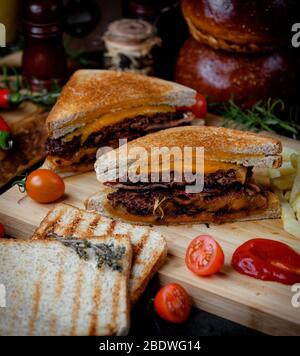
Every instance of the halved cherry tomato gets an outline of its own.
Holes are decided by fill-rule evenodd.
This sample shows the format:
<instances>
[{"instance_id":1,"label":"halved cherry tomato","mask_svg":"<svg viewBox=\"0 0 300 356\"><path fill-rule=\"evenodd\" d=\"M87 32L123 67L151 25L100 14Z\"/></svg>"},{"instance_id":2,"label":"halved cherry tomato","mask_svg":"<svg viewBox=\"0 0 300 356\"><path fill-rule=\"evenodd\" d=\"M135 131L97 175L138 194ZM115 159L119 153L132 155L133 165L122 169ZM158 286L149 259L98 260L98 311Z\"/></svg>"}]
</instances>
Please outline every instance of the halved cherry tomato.
<instances>
[{"instance_id":1,"label":"halved cherry tomato","mask_svg":"<svg viewBox=\"0 0 300 356\"><path fill-rule=\"evenodd\" d=\"M9 89L5 88L1 88L0 91L0 110L1 108L8 109L14 108L16 107L24 101L25 99L24 95L17 91L18 92L13 92Z\"/></svg>"},{"instance_id":2,"label":"halved cherry tomato","mask_svg":"<svg viewBox=\"0 0 300 356\"><path fill-rule=\"evenodd\" d=\"M157 294L154 300L154 306L156 311L160 317L168 321L175 323L181 323L187 320L191 311L190 300L189 296L184 288L179 285L175 283L171 283L161 288Z\"/></svg>"},{"instance_id":3,"label":"halved cherry tomato","mask_svg":"<svg viewBox=\"0 0 300 356\"><path fill-rule=\"evenodd\" d=\"M25 184L25 188L28 195L34 200L40 203L48 203L53 202L57 200L62 197L65 191L65 185L63 179L54 172L50 170L44 169L38 169L29 174L26 180Z\"/></svg>"},{"instance_id":4,"label":"halved cherry tomato","mask_svg":"<svg viewBox=\"0 0 300 356\"><path fill-rule=\"evenodd\" d=\"M3 224L0 223L0 238L3 238L5 234L5 230Z\"/></svg>"},{"instance_id":5,"label":"halved cherry tomato","mask_svg":"<svg viewBox=\"0 0 300 356\"><path fill-rule=\"evenodd\" d=\"M214 240L212 236L208 235L200 235L191 242L186 252L186 259L185 259L187 267L194 273L199 276L208 276L213 274L217 272L221 269L224 264L224 253L220 245Z\"/></svg>"},{"instance_id":6,"label":"halved cherry tomato","mask_svg":"<svg viewBox=\"0 0 300 356\"><path fill-rule=\"evenodd\" d=\"M193 106L189 107L177 107L177 110L188 110L192 112L197 118L204 118L207 114L208 111L207 102L204 96L199 93L196 93L196 98L195 96L196 102Z\"/></svg>"}]
</instances>

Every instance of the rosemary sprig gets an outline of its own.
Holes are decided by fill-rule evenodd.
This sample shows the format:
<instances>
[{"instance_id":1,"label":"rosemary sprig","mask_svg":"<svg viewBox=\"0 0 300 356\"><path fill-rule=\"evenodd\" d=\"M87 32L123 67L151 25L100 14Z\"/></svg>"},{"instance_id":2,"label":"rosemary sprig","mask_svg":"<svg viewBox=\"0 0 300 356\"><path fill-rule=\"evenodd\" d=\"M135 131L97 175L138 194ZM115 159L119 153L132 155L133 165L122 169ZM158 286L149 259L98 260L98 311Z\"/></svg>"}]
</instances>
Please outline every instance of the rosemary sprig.
<instances>
[{"instance_id":1,"label":"rosemary sprig","mask_svg":"<svg viewBox=\"0 0 300 356\"><path fill-rule=\"evenodd\" d=\"M266 101L261 100L257 102L249 108L244 108L240 106L232 99L225 103L219 105L216 111L220 115L224 117L224 126L244 128L248 130L258 131L263 130L271 132L276 132L282 134L282 130L294 135L300 134L300 124L296 122L298 117L296 113L291 114L287 119L282 119L281 117L285 111L285 103L281 99L272 100L271 98ZM212 103L212 108L216 107L216 103Z\"/></svg>"},{"instance_id":2,"label":"rosemary sprig","mask_svg":"<svg viewBox=\"0 0 300 356\"><path fill-rule=\"evenodd\" d=\"M119 263L123 256L125 252L125 246L119 247L120 246L115 247L113 243L108 244L102 243L97 243L89 241L85 239L78 239L72 236L63 237L53 232L48 232L47 235L48 237L52 237L61 242L64 246L72 248L77 254L80 258L86 261L90 258L89 250L93 252L96 257L97 263L97 268L101 268L104 264L105 265L111 268L115 271L122 272L122 265Z\"/></svg>"},{"instance_id":3,"label":"rosemary sprig","mask_svg":"<svg viewBox=\"0 0 300 356\"><path fill-rule=\"evenodd\" d=\"M33 93L29 92L25 94L24 93L23 100L25 100L30 101L49 109L54 105L58 98L60 94L60 88L56 90L51 92L37 93Z\"/></svg>"},{"instance_id":4,"label":"rosemary sprig","mask_svg":"<svg viewBox=\"0 0 300 356\"><path fill-rule=\"evenodd\" d=\"M9 69L7 65L2 65L2 82L5 88L10 88L10 81L9 77L8 72Z\"/></svg>"}]
</instances>

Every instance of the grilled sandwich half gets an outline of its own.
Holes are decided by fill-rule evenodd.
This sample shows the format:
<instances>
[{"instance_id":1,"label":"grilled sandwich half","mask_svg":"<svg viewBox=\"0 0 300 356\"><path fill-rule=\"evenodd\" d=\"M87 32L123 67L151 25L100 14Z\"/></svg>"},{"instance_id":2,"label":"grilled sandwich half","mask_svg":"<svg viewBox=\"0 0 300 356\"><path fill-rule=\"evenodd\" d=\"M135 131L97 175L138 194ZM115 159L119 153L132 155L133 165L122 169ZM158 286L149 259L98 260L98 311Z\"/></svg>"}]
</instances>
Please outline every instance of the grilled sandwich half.
<instances>
[{"instance_id":1,"label":"grilled sandwich half","mask_svg":"<svg viewBox=\"0 0 300 356\"><path fill-rule=\"evenodd\" d=\"M108 237L103 237L75 240L70 236L67 238L57 235L56 238L30 241L1 239L0 244L0 281L5 286L7 304L5 308L0 308L0 335L80 335L127 335L129 328L129 315L130 309L128 295L128 280L130 271L132 254L131 244L127 235Z\"/></svg>"},{"instance_id":2,"label":"grilled sandwich half","mask_svg":"<svg viewBox=\"0 0 300 356\"><path fill-rule=\"evenodd\" d=\"M47 118L47 125L49 136L46 147L48 154L45 166L64 175L93 170L97 149L104 146L115 148L119 146L119 139L126 139L131 140L161 129L182 125L187 125L195 118L190 109L196 102L196 91L178 84L151 77L144 76L140 74L100 70L79 70L69 80L56 104Z\"/></svg>"},{"instance_id":3,"label":"grilled sandwich half","mask_svg":"<svg viewBox=\"0 0 300 356\"><path fill-rule=\"evenodd\" d=\"M57 234L64 237L71 236L75 238L86 238L92 236L108 236L112 237L125 236L129 237L132 245L133 255L132 267L130 272L129 285L129 295L131 306L135 303L143 292L151 278L163 263L167 255L167 244L163 236L158 232L142 226L135 226L115 221L100 215L95 212L90 212L65 204L59 204L50 211L41 223L40 226L33 235L33 239L43 240L49 239L49 235Z\"/></svg>"},{"instance_id":4,"label":"grilled sandwich half","mask_svg":"<svg viewBox=\"0 0 300 356\"><path fill-rule=\"evenodd\" d=\"M182 127L169 129L154 133L130 142L127 147L123 146L100 157L96 162L95 167L100 186L100 191L86 201L87 208L97 210L106 215L115 218L136 223L155 224L205 223L219 223L231 221L250 220L280 217L280 205L277 198L270 190L258 186L253 178L253 167L279 167L282 161L281 154L282 147L280 141L253 133L217 127ZM192 150L191 157L185 162L184 154L179 159L174 158L169 166L163 162L163 153L159 164L152 164L152 159L155 154L159 157L159 149L165 147L170 149L176 147L182 152L188 147L195 149L200 147L204 148L204 162L203 171L198 171ZM192 185L184 180L176 181L174 177L179 176L183 177L182 167L192 173L203 173L204 187L202 191L195 193L187 192L186 187ZM148 174L148 179L134 181L126 180L126 175L137 169L141 173ZM143 148L145 152L136 159L129 155L137 148ZM162 179L165 169L170 168L170 181L166 182ZM151 178L154 173L158 173L159 179L153 182ZM127 174L123 172L127 165Z\"/></svg>"}]
</instances>

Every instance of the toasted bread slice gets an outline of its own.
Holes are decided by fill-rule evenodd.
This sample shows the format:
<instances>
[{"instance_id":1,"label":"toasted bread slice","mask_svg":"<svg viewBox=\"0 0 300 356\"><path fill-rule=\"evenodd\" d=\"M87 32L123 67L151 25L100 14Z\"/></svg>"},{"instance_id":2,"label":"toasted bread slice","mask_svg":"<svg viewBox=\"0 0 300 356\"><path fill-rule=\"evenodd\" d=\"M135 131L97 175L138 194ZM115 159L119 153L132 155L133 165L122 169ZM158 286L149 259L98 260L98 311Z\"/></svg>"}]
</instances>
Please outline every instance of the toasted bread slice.
<instances>
[{"instance_id":1,"label":"toasted bread slice","mask_svg":"<svg viewBox=\"0 0 300 356\"><path fill-rule=\"evenodd\" d=\"M129 328L129 317L128 280L130 271L132 254L131 244L127 235L91 238L87 240L93 246L92 250L109 246L110 252L115 253L117 267L104 263L98 266L96 258L92 255L86 259L80 258L76 250L62 241L51 239L26 241L20 240L0 240L0 279L6 289L6 299L8 304L6 308L0 308L0 335L116 335L127 335ZM112 256L105 252L106 256Z\"/></svg>"},{"instance_id":2,"label":"toasted bread slice","mask_svg":"<svg viewBox=\"0 0 300 356\"><path fill-rule=\"evenodd\" d=\"M76 238L80 238L92 236L106 236L117 237L120 235L128 235L131 240L133 251L133 258L132 267L129 280L129 293L131 304L135 303L146 287L150 279L162 264L167 254L167 245L163 236L158 232L151 229L140 226L133 226L128 224L120 223L102 216L95 212L90 212L76 208L66 204L59 204L52 210L46 216L33 236L33 239L47 239L48 232L53 232L62 236L67 236L71 235Z\"/></svg>"},{"instance_id":3,"label":"toasted bread slice","mask_svg":"<svg viewBox=\"0 0 300 356\"><path fill-rule=\"evenodd\" d=\"M165 216L163 220L158 220L156 215L148 216L133 215L129 213L124 209L122 207L114 208L110 205L107 199L107 195L113 191L113 189L108 187L102 186L100 191L90 197L85 202L86 209L97 211L105 216L118 220L134 224L155 225L165 225L192 224L220 223L227 222L246 221L279 218L281 217L281 210L279 201L275 194L271 192L266 192L268 200L268 208L261 210L229 212L220 217L214 216L214 213L204 211L198 214L189 215Z\"/></svg>"},{"instance_id":4,"label":"toasted bread slice","mask_svg":"<svg viewBox=\"0 0 300 356\"><path fill-rule=\"evenodd\" d=\"M241 131L227 128L207 126L202 127L189 126L168 129L153 133L137 139L130 142L126 145L122 146L115 150L110 151L99 157L95 164L95 168L98 180L103 183L107 181L107 176L109 176L109 170L114 171L115 165L118 170L131 165L128 161L128 153L132 149L141 148L145 148L145 165L148 165L148 157L154 149L167 146L169 148L178 147L182 150L187 147L204 147L204 159L209 161L224 162L242 165L246 167L253 166L258 167L275 168L280 166L282 162L281 151L282 153L282 145L279 140L254 133ZM103 172L103 167L109 167L108 172ZM140 155L138 162L141 163L144 156ZM118 157L117 164L115 164L116 157Z\"/></svg>"},{"instance_id":5,"label":"toasted bread slice","mask_svg":"<svg viewBox=\"0 0 300 356\"><path fill-rule=\"evenodd\" d=\"M137 73L121 72L102 70L80 70L75 72L64 88L62 93L47 119L47 125L50 137L57 138L61 137L74 130L100 118L102 115L112 112L131 109L137 107L154 106L165 105L181 107L191 107L195 102L196 92L192 89L183 86L178 84L152 77L148 77Z\"/></svg>"}]
</instances>

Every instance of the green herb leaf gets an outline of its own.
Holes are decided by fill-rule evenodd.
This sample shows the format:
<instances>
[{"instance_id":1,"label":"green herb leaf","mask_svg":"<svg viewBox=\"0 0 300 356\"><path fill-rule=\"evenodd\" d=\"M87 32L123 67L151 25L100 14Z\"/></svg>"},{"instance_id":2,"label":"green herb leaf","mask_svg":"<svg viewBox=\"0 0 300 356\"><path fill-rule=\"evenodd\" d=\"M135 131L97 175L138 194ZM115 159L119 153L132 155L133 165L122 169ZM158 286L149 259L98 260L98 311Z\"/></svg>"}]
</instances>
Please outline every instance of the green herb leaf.
<instances>
[{"instance_id":1,"label":"green herb leaf","mask_svg":"<svg viewBox=\"0 0 300 356\"><path fill-rule=\"evenodd\" d=\"M244 108L240 106L232 99L225 103L219 103L216 110L218 114L224 117L224 127L233 126L243 129L243 127L248 130L258 131L263 130L271 132L276 132L282 134L283 129L288 133L297 135L300 134L300 125L297 121L299 118L299 107L290 109L290 116L286 119L281 118L286 111L284 101L280 99L273 100L271 98L266 101L259 101L249 108ZM211 103L209 107L216 108L216 103Z\"/></svg>"}]
</instances>

